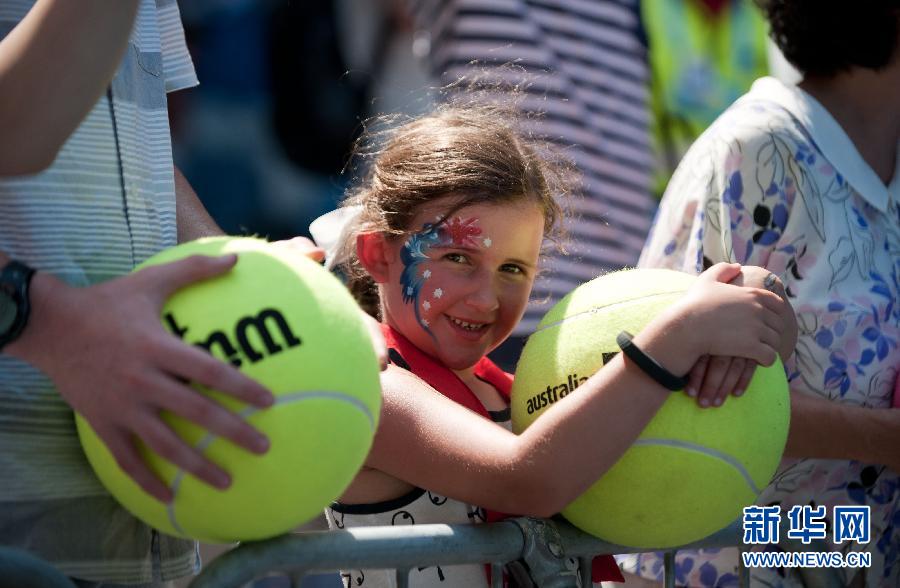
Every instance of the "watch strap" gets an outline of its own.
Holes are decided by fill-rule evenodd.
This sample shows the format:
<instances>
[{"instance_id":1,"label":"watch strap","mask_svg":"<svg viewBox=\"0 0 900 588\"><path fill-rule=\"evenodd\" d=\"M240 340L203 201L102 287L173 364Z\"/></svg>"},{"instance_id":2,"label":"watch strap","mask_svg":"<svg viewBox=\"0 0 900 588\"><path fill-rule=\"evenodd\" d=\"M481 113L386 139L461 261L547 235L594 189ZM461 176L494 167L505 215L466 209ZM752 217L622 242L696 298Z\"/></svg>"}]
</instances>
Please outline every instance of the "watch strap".
<instances>
[{"instance_id":1,"label":"watch strap","mask_svg":"<svg viewBox=\"0 0 900 588\"><path fill-rule=\"evenodd\" d=\"M16 306L16 314L8 329L0 334L0 350L19 337L27 325L30 314L30 305L29 286L35 270L22 262L11 260L0 271L0 286L6 290Z\"/></svg>"}]
</instances>

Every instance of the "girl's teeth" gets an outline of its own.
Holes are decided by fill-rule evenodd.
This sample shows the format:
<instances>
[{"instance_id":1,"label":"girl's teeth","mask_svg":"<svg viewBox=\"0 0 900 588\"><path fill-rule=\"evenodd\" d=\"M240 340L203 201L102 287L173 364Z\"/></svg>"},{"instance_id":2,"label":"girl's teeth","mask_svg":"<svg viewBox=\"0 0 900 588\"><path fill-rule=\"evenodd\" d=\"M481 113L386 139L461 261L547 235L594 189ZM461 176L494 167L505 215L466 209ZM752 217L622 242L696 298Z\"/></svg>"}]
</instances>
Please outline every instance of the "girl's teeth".
<instances>
[{"instance_id":1,"label":"girl's teeth","mask_svg":"<svg viewBox=\"0 0 900 588\"><path fill-rule=\"evenodd\" d=\"M474 325L454 318L450 318L454 323L465 329L470 330L475 330L479 329L482 325Z\"/></svg>"}]
</instances>

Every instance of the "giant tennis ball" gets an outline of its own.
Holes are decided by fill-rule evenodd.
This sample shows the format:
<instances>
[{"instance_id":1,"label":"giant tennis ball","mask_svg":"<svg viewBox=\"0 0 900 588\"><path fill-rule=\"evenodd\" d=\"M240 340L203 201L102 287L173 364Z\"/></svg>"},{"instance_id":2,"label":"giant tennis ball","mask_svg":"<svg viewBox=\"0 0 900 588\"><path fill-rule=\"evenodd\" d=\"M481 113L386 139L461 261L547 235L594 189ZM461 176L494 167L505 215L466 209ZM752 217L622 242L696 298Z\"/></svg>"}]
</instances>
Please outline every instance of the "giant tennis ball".
<instances>
[{"instance_id":1,"label":"giant tennis ball","mask_svg":"<svg viewBox=\"0 0 900 588\"><path fill-rule=\"evenodd\" d=\"M757 370L744 396L729 398L720 408L700 409L685 393L672 393L630 449L591 488L565 508L562 514L577 527L607 541L634 548L667 548L697 541L724 527L740 516L744 506L751 504L775 472L785 446L789 421L788 385L780 362ZM527 342L518 365L512 393L512 422L517 433L522 431L556 401L573 392L619 351L615 338L622 329L637 334L656 314L682 296L696 278L687 274L668 270L641 269L611 273L578 287L548 312Z\"/></svg>"},{"instance_id":2,"label":"giant tennis ball","mask_svg":"<svg viewBox=\"0 0 900 588\"><path fill-rule=\"evenodd\" d=\"M186 342L201 347L269 388L276 397L276 404L261 411L214 391L197 387L197 393L210 396L269 437L270 450L257 456L174 415L162 414L175 432L231 474L232 486L226 491L217 490L191 476L142 446L143 455L153 470L172 488L175 498L169 506L162 504L141 490L117 465L113 457L86 421L78 417L78 429L87 457L104 486L133 514L164 533L212 542L255 540L283 533L317 515L349 485L369 451L380 410L379 365L356 304L343 285L319 265L295 253L287 253L260 240L245 238L208 238L166 250L146 261L142 266L161 264L195 254L214 256L237 252L239 261L228 274L181 289L168 300L162 312L163 325Z\"/></svg>"}]
</instances>

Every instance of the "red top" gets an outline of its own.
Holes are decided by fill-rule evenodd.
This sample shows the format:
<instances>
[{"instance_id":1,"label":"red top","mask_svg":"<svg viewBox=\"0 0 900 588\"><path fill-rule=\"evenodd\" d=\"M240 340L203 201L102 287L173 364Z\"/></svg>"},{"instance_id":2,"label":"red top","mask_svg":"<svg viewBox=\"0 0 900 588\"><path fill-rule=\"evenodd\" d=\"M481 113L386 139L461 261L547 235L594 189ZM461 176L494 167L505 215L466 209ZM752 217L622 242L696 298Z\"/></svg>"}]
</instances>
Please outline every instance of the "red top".
<instances>
[{"instance_id":1,"label":"red top","mask_svg":"<svg viewBox=\"0 0 900 588\"><path fill-rule=\"evenodd\" d=\"M391 362L419 377L442 395L490 420L489 414L477 397L455 373L431 356L422 351L401 334L386 324L382 324L382 329L389 352ZM503 371L487 357L482 357L475 366L475 376L495 387L508 403L514 376ZM608 555L594 557L592 567L592 582L610 581L625 582L613 557ZM515 516L508 514L487 510L487 522L494 522Z\"/></svg>"}]
</instances>

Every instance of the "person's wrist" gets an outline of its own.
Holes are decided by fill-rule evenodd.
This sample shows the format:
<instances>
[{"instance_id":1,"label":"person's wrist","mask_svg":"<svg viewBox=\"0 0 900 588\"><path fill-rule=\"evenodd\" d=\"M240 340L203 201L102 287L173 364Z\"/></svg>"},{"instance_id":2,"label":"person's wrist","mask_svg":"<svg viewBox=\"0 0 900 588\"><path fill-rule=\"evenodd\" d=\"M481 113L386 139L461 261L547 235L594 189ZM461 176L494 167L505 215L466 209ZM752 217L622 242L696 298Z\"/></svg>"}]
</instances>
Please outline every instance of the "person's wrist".
<instances>
[{"instance_id":1,"label":"person's wrist","mask_svg":"<svg viewBox=\"0 0 900 588\"><path fill-rule=\"evenodd\" d=\"M639 347L634 343L632 334L624 330L618 334L616 341L624 356L643 371L646 375L665 388L671 391L678 391L686 389L688 382L687 377L675 375L654 358Z\"/></svg>"},{"instance_id":2,"label":"person's wrist","mask_svg":"<svg viewBox=\"0 0 900 588\"><path fill-rule=\"evenodd\" d=\"M52 347L52 337L50 333L54 320L52 316L54 310L58 305L53 302L64 296L71 287L53 276L45 272L36 272L31 280L29 293L31 312L28 323L19 337L4 348L4 353L26 361L40 367L41 359Z\"/></svg>"},{"instance_id":3,"label":"person's wrist","mask_svg":"<svg viewBox=\"0 0 900 588\"><path fill-rule=\"evenodd\" d=\"M633 342L644 352L655 359L659 365L674 375L681 377L686 375L694 365L701 354L692 351L696 346L693 342L694 333L687 329L685 321L679 318L675 312L664 311L644 329L633 337Z\"/></svg>"}]
</instances>

